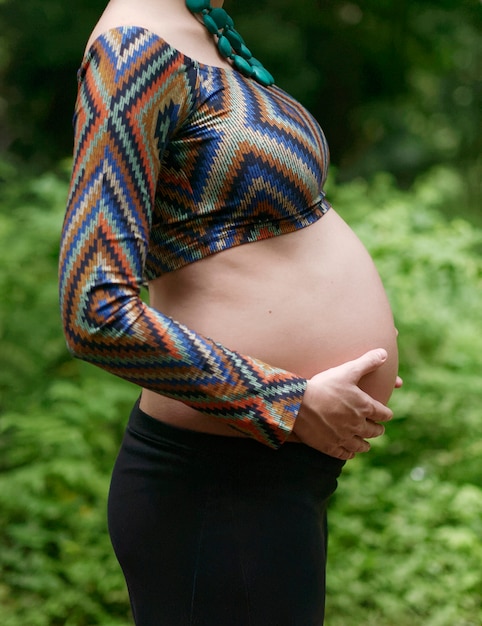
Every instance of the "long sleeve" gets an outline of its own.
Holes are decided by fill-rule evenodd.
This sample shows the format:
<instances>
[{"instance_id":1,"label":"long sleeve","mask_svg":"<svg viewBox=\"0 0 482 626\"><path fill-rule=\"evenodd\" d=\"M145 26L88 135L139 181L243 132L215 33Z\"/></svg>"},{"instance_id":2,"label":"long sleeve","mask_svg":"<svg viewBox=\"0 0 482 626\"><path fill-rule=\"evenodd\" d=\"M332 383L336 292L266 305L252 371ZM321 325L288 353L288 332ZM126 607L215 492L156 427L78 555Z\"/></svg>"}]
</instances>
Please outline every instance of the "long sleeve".
<instances>
[{"instance_id":1,"label":"long sleeve","mask_svg":"<svg viewBox=\"0 0 482 626\"><path fill-rule=\"evenodd\" d=\"M157 187L164 154L172 137L181 130L195 103L195 67L186 65L185 57L143 29L118 28L102 36L92 46L79 73L79 89L74 120L75 132L74 163L67 208L62 235L59 274L61 313L67 344L72 354L131 382L177 400L205 414L219 418L231 426L272 447L280 446L292 430L306 386L306 379L233 351L193 331L145 304L140 298Z\"/></svg>"}]
</instances>

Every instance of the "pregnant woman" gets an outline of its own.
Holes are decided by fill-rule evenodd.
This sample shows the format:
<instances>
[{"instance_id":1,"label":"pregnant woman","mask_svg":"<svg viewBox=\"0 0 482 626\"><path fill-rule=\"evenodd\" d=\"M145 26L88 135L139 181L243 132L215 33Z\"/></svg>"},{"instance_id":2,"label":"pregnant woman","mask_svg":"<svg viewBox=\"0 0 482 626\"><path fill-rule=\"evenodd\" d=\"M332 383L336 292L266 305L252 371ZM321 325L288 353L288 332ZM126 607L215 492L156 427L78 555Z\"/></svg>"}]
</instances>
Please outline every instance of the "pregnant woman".
<instances>
[{"instance_id":1,"label":"pregnant woman","mask_svg":"<svg viewBox=\"0 0 482 626\"><path fill-rule=\"evenodd\" d=\"M61 244L60 293L65 334L71 353L138 385L143 390L132 412L114 469L109 498L109 531L126 579L135 623L139 626L321 626L324 618L327 503L345 461L370 448L366 438L380 436L392 414L386 405L394 387L399 387L396 338L392 315L381 281L366 249L326 200L323 191L329 160L325 136L315 120L300 104L274 84L271 75L252 57L226 13L206 0L111 0L92 34L78 75L79 89L75 115L74 166ZM149 304L140 299L142 285L148 285Z\"/></svg>"}]
</instances>

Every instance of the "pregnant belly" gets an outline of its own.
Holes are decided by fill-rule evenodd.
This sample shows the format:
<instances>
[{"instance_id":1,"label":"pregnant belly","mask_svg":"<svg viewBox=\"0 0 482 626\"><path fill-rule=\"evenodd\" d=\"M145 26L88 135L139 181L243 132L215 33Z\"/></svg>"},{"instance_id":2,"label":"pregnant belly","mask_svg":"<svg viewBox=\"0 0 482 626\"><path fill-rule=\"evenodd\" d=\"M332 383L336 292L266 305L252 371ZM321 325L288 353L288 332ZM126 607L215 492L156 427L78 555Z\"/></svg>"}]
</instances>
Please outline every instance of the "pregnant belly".
<instances>
[{"instance_id":1,"label":"pregnant belly","mask_svg":"<svg viewBox=\"0 0 482 626\"><path fill-rule=\"evenodd\" d=\"M358 357L373 348L386 348L389 357L383 367L360 380L360 387L381 402L387 403L392 393L398 369L398 356L396 334L392 313L381 279L369 254L356 235L334 211L330 212L313 226L297 233L300 241L292 240L294 248L281 258L272 261L270 280L266 281L259 304L253 317L250 305L246 306L246 323L242 324L243 336L249 335L249 318L261 320L260 332L253 342L243 347L252 349L251 354L308 378L319 372Z\"/></svg>"},{"instance_id":2,"label":"pregnant belly","mask_svg":"<svg viewBox=\"0 0 482 626\"><path fill-rule=\"evenodd\" d=\"M381 368L360 380L360 387L385 404L392 393L398 368L396 337L392 314L381 280L367 251L353 232L333 210L315 224L294 233L228 250L163 277L150 285L151 304L197 331L233 349L309 378L321 371L358 357L371 348L386 348L389 359Z\"/></svg>"}]
</instances>

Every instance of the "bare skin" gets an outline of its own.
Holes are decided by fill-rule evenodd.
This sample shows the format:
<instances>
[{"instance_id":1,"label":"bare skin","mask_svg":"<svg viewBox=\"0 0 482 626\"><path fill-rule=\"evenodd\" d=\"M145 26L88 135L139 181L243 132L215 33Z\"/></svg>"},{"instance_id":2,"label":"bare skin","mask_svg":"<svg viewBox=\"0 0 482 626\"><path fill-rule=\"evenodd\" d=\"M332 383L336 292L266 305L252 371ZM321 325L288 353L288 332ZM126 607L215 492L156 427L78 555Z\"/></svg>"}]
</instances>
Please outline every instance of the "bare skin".
<instances>
[{"instance_id":1,"label":"bare skin","mask_svg":"<svg viewBox=\"0 0 482 626\"><path fill-rule=\"evenodd\" d=\"M233 349L305 377L308 383L290 441L300 441L339 459L348 459L371 448L366 440L384 434L383 423L391 420L392 412L386 405L393 389L399 386L396 334L391 313L381 281L365 248L335 211L330 212L311 226L290 234L229 249L154 280L149 285L150 305L203 334ZM144 26L184 53L202 63L232 70L229 62L219 56L211 36L186 8L183 0L111 0L87 44L107 30L122 25ZM232 436L241 436L218 420L202 415L179 402L143 389L140 407L155 418L185 428Z\"/></svg>"}]
</instances>

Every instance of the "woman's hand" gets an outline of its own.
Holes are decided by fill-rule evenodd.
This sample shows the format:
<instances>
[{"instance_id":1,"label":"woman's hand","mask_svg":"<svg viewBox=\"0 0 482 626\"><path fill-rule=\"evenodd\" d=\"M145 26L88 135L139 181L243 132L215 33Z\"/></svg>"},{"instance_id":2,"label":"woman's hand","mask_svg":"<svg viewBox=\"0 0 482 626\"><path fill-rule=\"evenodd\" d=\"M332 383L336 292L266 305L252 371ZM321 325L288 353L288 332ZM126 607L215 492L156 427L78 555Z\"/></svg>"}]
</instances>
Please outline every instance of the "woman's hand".
<instances>
[{"instance_id":1,"label":"woman's hand","mask_svg":"<svg viewBox=\"0 0 482 626\"><path fill-rule=\"evenodd\" d=\"M358 383L363 376L378 369L387 360L387 352L382 349L374 349L356 359L320 373L309 380L295 425L293 432L302 442L326 454L344 460L353 458L356 453L369 451L370 445L365 439L381 436L384 432L384 426L378 422L388 422L393 416L392 411L359 388ZM395 385L396 389L402 385L402 381L398 376Z\"/></svg>"}]
</instances>

